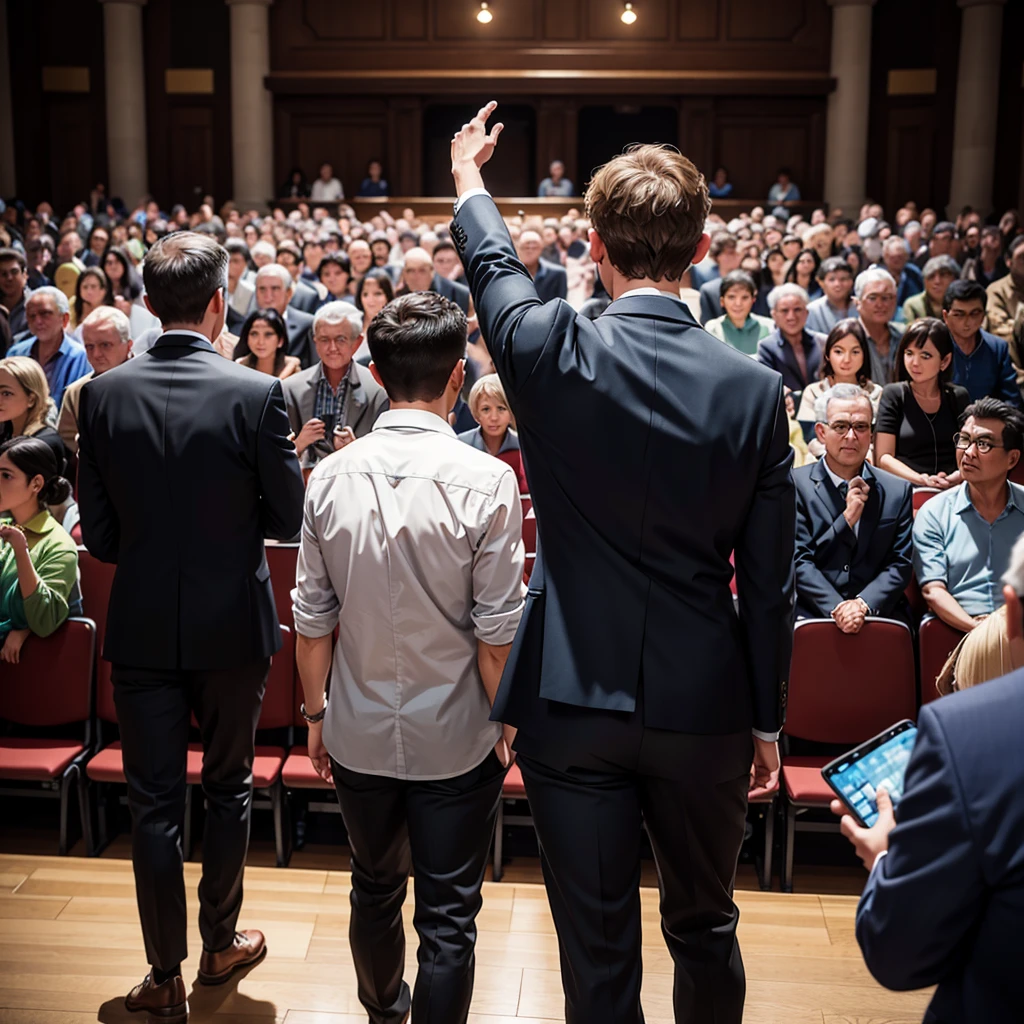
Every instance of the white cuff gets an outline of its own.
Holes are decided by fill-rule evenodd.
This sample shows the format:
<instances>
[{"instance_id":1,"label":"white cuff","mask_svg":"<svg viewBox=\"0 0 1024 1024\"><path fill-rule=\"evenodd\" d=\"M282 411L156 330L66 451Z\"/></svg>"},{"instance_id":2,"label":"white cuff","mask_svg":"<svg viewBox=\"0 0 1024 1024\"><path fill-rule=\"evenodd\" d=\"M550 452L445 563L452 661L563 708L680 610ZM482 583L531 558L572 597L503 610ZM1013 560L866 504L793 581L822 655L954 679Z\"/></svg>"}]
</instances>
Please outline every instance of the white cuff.
<instances>
[{"instance_id":1,"label":"white cuff","mask_svg":"<svg viewBox=\"0 0 1024 1024\"><path fill-rule=\"evenodd\" d=\"M754 737L765 742L773 743L778 742L782 730L774 733L770 733L764 732L754 729L752 733Z\"/></svg>"},{"instance_id":2,"label":"white cuff","mask_svg":"<svg viewBox=\"0 0 1024 1024\"><path fill-rule=\"evenodd\" d=\"M459 196L454 208L455 215L458 214L462 206L467 199L477 195L491 195L486 188L479 187L466 190Z\"/></svg>"},{"instance_id":3,"label":"white cuff","mask_svg":"<svg viewBox=\"0 0 1024 1024\"><path fill-rule=\"evenodd\" d=\"M874 862L872 866L872 872L876 869L882 860L887 856L888 850L882 850L876 857Z\"/></svg>"}]
</instances>

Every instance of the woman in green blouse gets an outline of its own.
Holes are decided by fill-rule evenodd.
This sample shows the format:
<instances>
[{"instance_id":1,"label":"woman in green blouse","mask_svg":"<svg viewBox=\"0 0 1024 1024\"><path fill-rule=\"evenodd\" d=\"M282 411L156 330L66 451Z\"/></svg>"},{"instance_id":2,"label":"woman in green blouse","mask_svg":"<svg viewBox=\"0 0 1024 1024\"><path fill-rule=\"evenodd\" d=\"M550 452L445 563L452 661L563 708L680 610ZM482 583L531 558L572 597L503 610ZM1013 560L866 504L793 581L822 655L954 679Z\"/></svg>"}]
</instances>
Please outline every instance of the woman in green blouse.
<instances>
[{"instance_id":1,"label":"woman in green blouse","mask_svg":"<svg viewBox=\"0 0 1024 1024\"><path fill-rule=\"evenodd\" d=\"M19 662L21 648L31 632L41 636L49 636L69 617L69 594L76 584L78 559L76 544L48 511L46 506L60 504L67 499L72 487L59 473L55 456L48 444L36 438L19 436L0 445L0 645L0 660L15 663Z\"/></svg>"},{"instance_id":2,"label":"woman in green blouse","mask_svg":"<svg viewBox=\"0 0 1024 1024\"><path fill-rule=\"evenodd\" d=\"M757 294L757 287L752 277L742 269L728 273L722 280L719 298L725 315L709 320L705 325L705 330L714 337L726 342L746 355L756 356L759 341L774 329L773 320L751 313Z\"/></svg>"}]
</instances>

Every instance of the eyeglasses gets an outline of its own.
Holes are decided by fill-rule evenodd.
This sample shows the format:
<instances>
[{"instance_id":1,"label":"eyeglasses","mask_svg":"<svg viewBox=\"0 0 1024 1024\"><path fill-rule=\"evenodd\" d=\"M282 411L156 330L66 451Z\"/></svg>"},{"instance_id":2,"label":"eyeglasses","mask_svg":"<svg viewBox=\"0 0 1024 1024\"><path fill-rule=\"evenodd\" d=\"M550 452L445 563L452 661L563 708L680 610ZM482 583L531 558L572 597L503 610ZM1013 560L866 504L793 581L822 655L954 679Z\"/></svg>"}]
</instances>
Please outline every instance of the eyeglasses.
<instances>
[{"instance_id":1,"label":"eyeglasses","mask_svg":"<svg viewBox=\"0 0 1024 1024\"><path fill-rule=\"evenodd\" d=\"M844 436L849 433L851 429L858 435L863 435L869 433L871 429L871 423L860 421L856 422L840 421L836 421L827 425L830 429L841 436Z\"/></svg>"},{"instance_id":2,"label":"eyeglasses","mask_svg":"<svg viewBox=\"0 0 1024 1024\"><path fill-rule=\"evenodd\" d=\"M988 454L993 448L1005 448L1005 445L998 444L986 437L977 438L961 433L956 433L953 438L954 444L957 449L965 451L969 449L973 444L976 447L979 454Z\"/></svg>"}]
</instances>

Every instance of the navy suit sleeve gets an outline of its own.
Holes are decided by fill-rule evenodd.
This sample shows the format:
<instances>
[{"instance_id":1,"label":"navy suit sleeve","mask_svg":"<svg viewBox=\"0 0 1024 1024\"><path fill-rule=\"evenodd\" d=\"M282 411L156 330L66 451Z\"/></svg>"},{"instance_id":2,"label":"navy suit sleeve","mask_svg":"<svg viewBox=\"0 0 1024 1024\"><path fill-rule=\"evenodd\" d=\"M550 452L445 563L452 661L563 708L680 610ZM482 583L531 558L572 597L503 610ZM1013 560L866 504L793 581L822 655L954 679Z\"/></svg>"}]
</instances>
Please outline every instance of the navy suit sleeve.
<instances>
[{"instance_id":1,"label":"navy suit sleeve","mask_svg":"<svg viewBox=\"0 0 1024 1024\"><path fill-rule=\"evenodd\" d=\"M883 615L894 608L910 581L913 569L913 549L912 534L913 526L912 487L904 485L893 542L885 567L869 584L865 586L859 595L871 609L880 611Z\"/></svg>"},{"instance_id":2,"label":"navy suit sleeve","mask_svg":"<svg viewBox=\"0 0 1024 1024\"><path fill-rule=\"evenodd\" d=\"M961 946L985 908L982 862L972 833L955 757L950 750L938 716L927 706L921 709L917 741L907 770L904 793L897 810L897 826L890 835L889 852L872 871L858 907L856 933L866 964L876 980L892 990L908 990L932 985L956 971Z\"/></svg>"},{"instance_id":3,"label":"navy suit sleeve","mask_svg":"<svg viewBox=\"0 0 1024 1024\"><path fill-rule=\"evenodd\" d=\"M304 483L294 445L288 438L290 427L281 384L275 380L268 392L258 431L257 446L257 461L261 492L261 518L264 537L280 540L291 540L299 533L302 523L304 492Z\"/></svg>"},{"instance_id":4,"label":"navy suit sleeve","mask_svg":"<svg viewBox=\"0 0 1024 1024\"><path fill-rule=\"evenodd\" d=\"M465 232L465 243L461 254L483 337L507 393L513 398L518 395L550 344L556 344L571 332L576 315L571 306L559 300L542 304L530 275L518 258L501 215L491 197L482 194L471 197L464 202L453 223L453 235Z\"/></svg>"},{"instance_id":5,"label":"navy suit sleeve","mask_svg":"<svg viewBox=\"0 0 1024 1024\"><path fill-rule=\"evenodd\" d=\"M102 478L93 435L94 427L92 421L92 398L88 384L81 391L79 408L78 497L83 541L92 556L103 562L117 564L120 542L120 527L119 518Z\"/></svg>"},{"instance_id":6,"label":"navy suit sleeve","mask_svg":"<svg viewBox=\"0 0 1024 1024\"><path fill-rule=\"evenodd\" d=\"M818 559L825 559L838 542L851 548L855 538L842 516L837 520L842 522L845 532L838 530L836 524L832 524L822 537L815 538L814 519L802 490L798 489L796 493L795 571L798 602L800 606L825 618L830 617L832 610L844 599L818 567Z\"/></svg>"},{"instance_id":7,"label":"navy suit sleeve","mask_svg":"<svg viewBox=\"0 0 1024 1024\"><path fill-rule=\"evenodd\" d=\"M795 523L795 495L791 470L793 459L781 380L775 381L775 414L771 437L761 465L755 492L741 533L734 546L740 626L744 637L752 691L753 729L774 734L782 728L784 715L781 696L782 683L788 678L792 649L793 605L793 566Z\"/></svg>"}]
</instances>

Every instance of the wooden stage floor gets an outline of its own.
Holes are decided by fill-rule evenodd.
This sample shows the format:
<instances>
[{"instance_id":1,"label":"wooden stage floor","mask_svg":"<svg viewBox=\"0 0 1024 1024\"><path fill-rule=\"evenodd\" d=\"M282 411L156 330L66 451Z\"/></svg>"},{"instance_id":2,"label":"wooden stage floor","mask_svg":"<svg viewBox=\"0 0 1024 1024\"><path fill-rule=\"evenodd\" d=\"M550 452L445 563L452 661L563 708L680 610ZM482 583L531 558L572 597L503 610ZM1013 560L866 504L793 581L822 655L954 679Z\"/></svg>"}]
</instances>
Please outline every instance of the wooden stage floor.
<instances>
[{"instance_id":1,"label":"wooden stage floor","mask_svg":"<svg viewBox=\"0 0 1024 1024\"><path fill-rule=\"evenodd\" d=\"M102 858L36 856L14 852L0 856L0 1024L140 1024L146 1017L125 1013L122 997L147 971L135 905L132 870L123 839ZM365 1024L367 1019L356 999L354 974L347 941L349 877L342 854L302 853L288 869L252 865L247 869L241 926L259 927L267 934L269 957L247 975L220 988L195 987L190 995L192 1024ZM746 1024L916 1024L922 1019L928 993L888 993L873 982L863 965L853 933L856 896L766 893L746 890L736 894L741 910L740 936L748 978ZM519 879L537 875L535 860L507 873L502 883L486 882L479 928L475 992L470 1024L551 1024L563 1020L556 941L542 885ZM648 1024L671 1024L672 965L659 932L656 888L642 889L645 967L643 1001ZM192 861L185 866L190 906L189 958L183 973L191 989L199 952L195 892L201 865ZM406 908L407 979L415 972L415 934L411 928L411 892Z\"/></svg>"}]
</instances>

